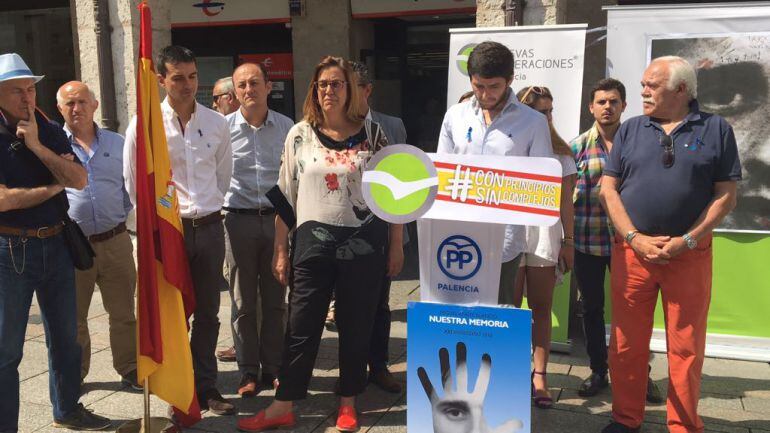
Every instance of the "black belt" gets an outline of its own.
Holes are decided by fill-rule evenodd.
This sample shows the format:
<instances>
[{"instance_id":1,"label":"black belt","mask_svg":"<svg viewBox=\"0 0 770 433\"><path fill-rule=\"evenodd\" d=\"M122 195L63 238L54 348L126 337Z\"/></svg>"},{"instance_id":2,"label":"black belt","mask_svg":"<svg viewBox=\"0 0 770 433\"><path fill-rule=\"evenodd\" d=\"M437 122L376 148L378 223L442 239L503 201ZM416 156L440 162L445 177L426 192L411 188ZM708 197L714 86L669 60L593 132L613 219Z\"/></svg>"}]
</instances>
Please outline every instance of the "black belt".
<instances>
[{"instance_id":1,"label":"black belt","mask_svg":"<svg viewBox=\"0 0 770 433\"><path fill-rule=\"evenodd\" d=\"M125 223L122 222L112 229L102 233L92 235L88 237L89 241L94 242L100 242L108 240L126 231L127 228Z\"/></svg>"},{"instance_id":2,"label":"black belt","mask_svg":"<svg viewBox=\"0 0 770 433\"><path fill-rule=\"evenodd\" d=\"M232 213L238 214L249 215L266 216L275 214L275 209L271 207L268 207L256 209L244 209L227 207L223 207L223 210Z\"/></svg>"},{"instance_id":3,"label":"black belt","mask_svg":"<svg viewBox=\"0 0 770 433\"><path fill-rule=\"evenodd\" d=\"M182 222L187 222L191 224L194 229L201 226L218 222L223 219L223 215L218 211L202 217L196 218L182 218Z\"/></svg>"}]
</instances>

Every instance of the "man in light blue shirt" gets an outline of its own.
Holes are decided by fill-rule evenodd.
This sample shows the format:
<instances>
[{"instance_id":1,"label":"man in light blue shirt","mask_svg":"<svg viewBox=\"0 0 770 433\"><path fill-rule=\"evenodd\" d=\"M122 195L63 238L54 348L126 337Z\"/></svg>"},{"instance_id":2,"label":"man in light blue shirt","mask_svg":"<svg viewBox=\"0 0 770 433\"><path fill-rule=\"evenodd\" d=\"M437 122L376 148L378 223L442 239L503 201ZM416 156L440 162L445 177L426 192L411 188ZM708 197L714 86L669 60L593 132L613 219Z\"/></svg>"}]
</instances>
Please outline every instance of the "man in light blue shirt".
<instances>
[{"instance_id":1,"label":"man in light blue shirt","mask_svg":"<svg viewBox=\"0 0 770 433\"><path fill-rule=\"evenodd\" d=\"M478 45L469 56L468 65L471 86L474 94L469 100L450 107L445 115L439 138L437 153L474 154L516 156L554 157L548 124L546 117L518 101L515 94L510 87L513 80L513 58L510 50L500 43L488 41ZM513 304L513 288L521 254L525 248L525 238L524 225L507 225L505 235L499 293L499 304Z\"/></svg>"},{"instance_id":2,"label":"man in light blue shirt","mask_svg":"<svg viewBox=\"0 0 770 433\"><path fill-rule=\"evenodd\" d=\"M280 367L286 317L285 290L274 278L271 267L273 251L275 210L264 194L277 184L282 152L287 133L294 123L290 118L267 108L267 99L272 87L265 69L261 64L247 63L238 67L233 74L235 94L242 107L226 117L230 129L233 155L233 173L229 190L225 197L226 261L228 266L230 291L233 304L232 327L237 362L242 376L237 393L243 397L255 396L259 391L261 384L272 388Z\"/></svg>"},{"instance_id":3,"label":"man in light blue shirt","mask_svg":"<svg viewBox=\"0 0 770 433\"><path fill-rule=\"evenodd\" d=\"M82 349L81 380L84 380L89 371L91 346L87 319L94 288L98 284L104 306L109 316L110 343L113 357L113 365L125 385L140 389L136 374L136 348L134 304L136 277L132 243L126 229L125 221L132 207L124 186L123 169L123 149L124 139L121 135L99 128L94 122L93 117L98 104L93 94L84 83L73 81L63 85L57 93L57 106L65 120L64 129L72 145L73 150L87 171L88 185L81 191L66 187L70 207L68 213L88 238L96 254L93 267L85 271L76 270L78 341Z\"/></svg>"}]
</instances>

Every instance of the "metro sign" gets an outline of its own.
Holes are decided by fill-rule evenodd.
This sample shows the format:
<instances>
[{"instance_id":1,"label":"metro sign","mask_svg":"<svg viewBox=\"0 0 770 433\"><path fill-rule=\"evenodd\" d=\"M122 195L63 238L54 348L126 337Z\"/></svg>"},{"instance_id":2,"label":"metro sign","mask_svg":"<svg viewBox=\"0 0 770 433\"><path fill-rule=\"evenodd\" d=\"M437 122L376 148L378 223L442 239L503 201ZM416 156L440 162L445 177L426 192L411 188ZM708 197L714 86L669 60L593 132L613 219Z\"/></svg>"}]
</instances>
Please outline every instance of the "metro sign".
<instances>
[{"instance_id":1,"label":"metro sign","mask_svg":"<svg viewBox=\"0 0 770 433\"><path fill-rule=\"evenodd\" d=\"M171 0L171 23L174 28L265 24L276 23L285 23L290 21L289 3L285 0Z\"/></svg>"},{"instance_id":2,"label":"metro sign","mask_svg":"<svg viewBox=\"0 0 770 433\"><path fill-rule=\"evenodd\" d=\"M203 14L209 17L213 17L220 14L224 10L225 2L223 1L215 2L211 0L204 0L199 3L192 4L193 7L200 8Z\"/></svg>"}]
</instances>

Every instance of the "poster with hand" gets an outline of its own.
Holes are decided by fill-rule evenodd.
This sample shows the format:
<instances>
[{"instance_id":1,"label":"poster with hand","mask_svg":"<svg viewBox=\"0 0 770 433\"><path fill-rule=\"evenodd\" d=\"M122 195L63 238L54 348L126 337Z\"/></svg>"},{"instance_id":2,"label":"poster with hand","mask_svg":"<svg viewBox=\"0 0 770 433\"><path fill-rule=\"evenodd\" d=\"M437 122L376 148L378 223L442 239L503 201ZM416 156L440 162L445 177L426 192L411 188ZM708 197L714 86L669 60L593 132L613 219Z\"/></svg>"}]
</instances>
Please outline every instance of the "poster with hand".
<instances>
[{"instance_id":1,"label":"poster with hand","mask_svg":"<svg viewBox=\"0 0 770 433\"><path fill-rule=\"evenodd\" d=\"M530 379L531 312L527 310L499 307L453 305L434 303L410 302L407 309L408 338L407 342L408 360L407 383L407 430L418 433L457 433L462 432L485 433L515 433L530 432L531 422Z\"/></svg>"}]
</instances>

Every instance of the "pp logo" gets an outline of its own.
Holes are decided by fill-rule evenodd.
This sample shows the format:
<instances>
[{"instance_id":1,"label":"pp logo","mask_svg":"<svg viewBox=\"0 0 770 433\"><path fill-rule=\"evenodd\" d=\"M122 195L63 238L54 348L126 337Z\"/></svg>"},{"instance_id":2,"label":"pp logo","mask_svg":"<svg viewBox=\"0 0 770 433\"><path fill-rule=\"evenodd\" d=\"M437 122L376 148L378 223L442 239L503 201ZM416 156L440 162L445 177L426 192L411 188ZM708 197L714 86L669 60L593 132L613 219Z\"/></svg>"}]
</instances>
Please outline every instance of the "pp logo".
<instances>
[{"instance_id":1,"label":"pp logo","mask_svg":"<svg viewBox=\"0 0 770 433\"><path fill-rule=\"evenodd\" d=\"M473 43L465 45L461 48L457 55L457 59L456 63L458 68L462 74L468 76L467 62L470 54L475 48L478 44Z\"/></svg>"},{"instance_id":2,"label":"pp logo","mask_svg":"<svg viewBox=\"0 0 770 433\"><path fill-rule=\"evenodd\" d=\"M466 236L460 235L453 235L443 241L438 248L437 257L439 268L446 276L455 280L466 280L474 276L481 267L482 261L482 254L479 247L474 240Z\"/></svg>"}]
</instances>

